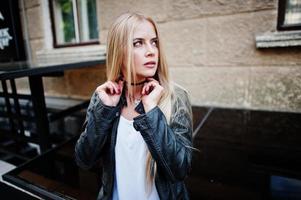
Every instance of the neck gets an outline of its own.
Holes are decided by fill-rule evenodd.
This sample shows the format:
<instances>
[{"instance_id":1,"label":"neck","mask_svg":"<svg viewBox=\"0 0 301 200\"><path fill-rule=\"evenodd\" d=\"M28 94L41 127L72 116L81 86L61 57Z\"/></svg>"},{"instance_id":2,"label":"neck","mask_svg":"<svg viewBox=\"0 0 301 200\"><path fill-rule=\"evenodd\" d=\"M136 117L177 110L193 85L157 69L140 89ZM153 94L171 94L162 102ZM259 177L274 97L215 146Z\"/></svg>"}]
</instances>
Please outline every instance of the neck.
<instances>
[{"instance_id":1,"label":"neck","mask_svg":"<svg viewBox=\"0 0 301 200\"><path fill-rule=\"evenodd\" d=\"M132 86L137 86L142 85L147 82L146 78L145 80L135 83L131 83Z\"/></svg>"},{"instance_id":2,"label":"neck","mask_svg":"<svg viewBox=\"0 0 301 200\"><path fill-rule=\"evenodd\" d=\"M141 93L144 85L137 85L139 86L135 86L133 91L134 93L133 92L133 96L136 100L137 98L140 99L141 97Z\"/></svg>"},{"instance_id":3,"label":"neck","mask_svg":"<svg viewBox=\"0 0 301 200\"><path fill-rule=\"evenodd\" d=\"M131 95L129 95L127 90L126 89L126 94L127 100L131 102L137 100L141 100L142 95L141 93L144 85L139 85L132 87L133 89L133 94Z\"/></svg>"},{"instance_id":4,"label":"neck","mask_svg":"<svg viewBox=\"0 0 301 200\"><path fill-rule=\"evenodd\" d=\"M138 82L134 83L132 81L131 86L138 86L142 85L147 82L147 79L143 79L145 80L136 81ZM126 81L125 81L126 83L128 82Z\"/></svg>"},{"instance_id":5,"label":"neck","mask_svg":"<svg viewBox=\"0 0 301 200\"><path fill-rule=\"evenodd\" d=\"M140 98L141 96L141 92L144 86L144 83L148 82L147 81L147 79L143 79L145 80L140 80L135 83L132 83L130 84L133 89L133 92L132 97L135 98ZM129 84L126 80L125 83L126 85Z\"/></svg>"}]
</instances>

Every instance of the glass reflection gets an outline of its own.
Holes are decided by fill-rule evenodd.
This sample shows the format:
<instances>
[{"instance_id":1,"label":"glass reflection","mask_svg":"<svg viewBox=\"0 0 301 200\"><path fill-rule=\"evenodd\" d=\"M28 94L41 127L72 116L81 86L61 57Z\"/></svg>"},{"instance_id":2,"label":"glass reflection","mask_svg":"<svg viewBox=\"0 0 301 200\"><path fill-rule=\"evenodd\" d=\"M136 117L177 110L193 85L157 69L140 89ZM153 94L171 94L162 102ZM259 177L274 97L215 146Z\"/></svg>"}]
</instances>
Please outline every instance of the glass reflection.
<instances>
[{"instance_id":1,"label":"glass reflection","mask_svg":"<svg viewBox=\"0 0 301 200\"><path fill-rule=\"evenodd\" d=\"M198 130L194 138L194 147L198 149L193 155L192 170L186 181L191 199L216 200L240 199L249 200L264 200L301 199L301 153L300 149L301 137L301 113L290 113L266 111L258 111L238 109L233 109L198 107L193 107L194 119L194 129ZM42 197L53 199L57 196L72 199L96 199L101 182L101 163L91 170L87 171L77 167L74 161L74 147L77 137L68 142L20 167L4 176L6 180ZM37 186L40 190L33 188Z\"/></svg>"}]
</instances>

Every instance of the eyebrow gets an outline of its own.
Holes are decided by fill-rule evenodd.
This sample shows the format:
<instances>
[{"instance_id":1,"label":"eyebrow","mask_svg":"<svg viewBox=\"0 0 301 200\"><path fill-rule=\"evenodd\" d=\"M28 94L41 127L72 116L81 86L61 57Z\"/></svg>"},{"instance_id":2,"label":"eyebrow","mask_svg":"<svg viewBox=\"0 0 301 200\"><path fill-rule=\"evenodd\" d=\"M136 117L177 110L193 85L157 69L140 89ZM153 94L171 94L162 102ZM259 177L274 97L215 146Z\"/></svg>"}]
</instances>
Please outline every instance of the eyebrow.
<instances>
[{"instance_id":1,"label":"eyebrow","mask_svg":"<svg viewBox=\"0 0 301 200\"><path fill-rule=\"evenodd\" d=\"M143 38L134 38L133 41L138 40L146 40ZM150 40L158 40L158 37L155 37Z\"/></svg>"}]
</instances>

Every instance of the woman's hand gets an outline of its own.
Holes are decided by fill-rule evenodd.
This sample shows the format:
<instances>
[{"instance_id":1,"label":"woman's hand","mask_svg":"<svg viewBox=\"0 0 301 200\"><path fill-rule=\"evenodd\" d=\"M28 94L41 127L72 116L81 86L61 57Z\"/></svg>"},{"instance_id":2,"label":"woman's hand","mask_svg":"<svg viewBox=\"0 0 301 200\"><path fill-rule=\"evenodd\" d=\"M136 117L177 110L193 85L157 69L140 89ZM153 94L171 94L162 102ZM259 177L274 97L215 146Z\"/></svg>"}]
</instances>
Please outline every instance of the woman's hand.
<instances>
[{"instance_id":1,"label":"woman's hand","mask_svg":"<svg viewBox=\"0 0 301 200\"><path fill-rule=\"evenodd\" d=\"M97 86L96 92L97 92L99 97L104 104L108 106L116 106L118 103L120 99L122 93L123 85L123 81L119 79L118 83L110 81L108 81L98 87Z\"/></svg>"},{"instance_id":2,"label":"woman's hand","mask_svg":"<svg viewBox=\"0 0 301 200\"><path fill-rule=\"evenodd\" d=\"M163 94L164 88L160 85L158 81L153 78L148 78L148 82L144 86L142 90L142 102L144 106L145 111L147 112L158 105L160 99Z\"/></svg>"}]
</instances>

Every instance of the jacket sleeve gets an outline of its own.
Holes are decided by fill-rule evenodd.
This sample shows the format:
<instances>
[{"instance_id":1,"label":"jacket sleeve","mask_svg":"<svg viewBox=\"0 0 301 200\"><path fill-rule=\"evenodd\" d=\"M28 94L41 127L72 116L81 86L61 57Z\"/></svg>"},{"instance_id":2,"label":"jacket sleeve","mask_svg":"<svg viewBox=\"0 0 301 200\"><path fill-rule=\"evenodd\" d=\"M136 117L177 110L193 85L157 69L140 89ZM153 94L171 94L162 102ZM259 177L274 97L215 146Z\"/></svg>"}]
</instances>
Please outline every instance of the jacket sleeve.
<instances>
[{"instance_id":1,"label":"jacket sleeve","mask_svg":"<svg viewBox=\"0 0 301 200\"><path fill-rule=\"evenodd\" d=\"M191 105L187 96L187 95L180 99L178 98L173 106L174 111L171 117L170 125L168 125L166 118L158 106L146 113L138 116L134 120L134 126L137 131L139 131L144 139L153 158L157 162L158 170L162 170L166 177L173 182L180 181L186 177L191 167L192 151L192 124Z\"/></svg>"},{"instance_id":2,"label":"jacket sleeve","mask_svg":"<svg viewBox=\"0 0 301 200\"><path fill-rule=\"evenodd\" d=\"M75 159L77 164L81 167L87 169L92 167L99 158L99 156L109 135L111 134L111 130L113 122L116 116L118 111L118 107L112 107L104 105L101 101L96 92L95 92L92 97L89 105L87 111L86 118L85 122L83 126L84 131L81 134L75 146Z\"/></svg>"}]
</instances>

